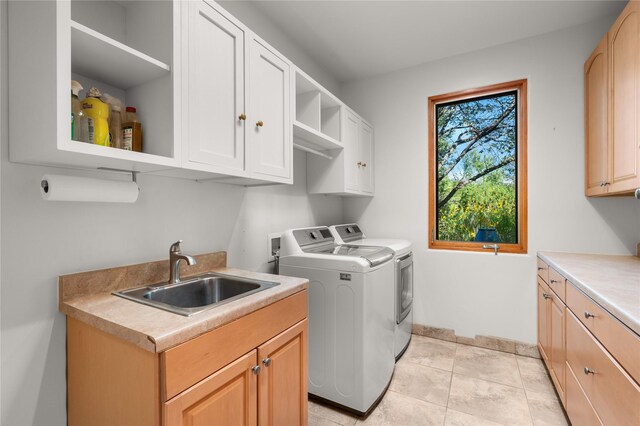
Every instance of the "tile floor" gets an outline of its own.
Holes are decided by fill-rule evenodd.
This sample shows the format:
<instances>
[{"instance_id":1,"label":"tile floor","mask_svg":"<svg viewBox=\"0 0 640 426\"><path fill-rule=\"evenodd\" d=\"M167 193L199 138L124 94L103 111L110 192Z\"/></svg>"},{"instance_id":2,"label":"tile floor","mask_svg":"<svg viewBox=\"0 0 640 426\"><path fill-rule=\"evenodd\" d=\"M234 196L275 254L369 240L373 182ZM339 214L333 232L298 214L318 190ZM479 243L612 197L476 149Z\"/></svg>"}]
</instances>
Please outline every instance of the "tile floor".
<instances>
[{"instance_id":1,"label":"tile floor","mask_svg":"<svg viewBox=\"0 0 640 426\"><path fill-rule=\"evenodd\" d=\"M407 351L397 364L391 384L381 402L367 418L361 419L334 408L309 401L309 426L352 426L357 424L401 426L420 425L474 426L491 425L568 425L550 379L541 360L414 335Z\"/></svg>"}]
</instances>

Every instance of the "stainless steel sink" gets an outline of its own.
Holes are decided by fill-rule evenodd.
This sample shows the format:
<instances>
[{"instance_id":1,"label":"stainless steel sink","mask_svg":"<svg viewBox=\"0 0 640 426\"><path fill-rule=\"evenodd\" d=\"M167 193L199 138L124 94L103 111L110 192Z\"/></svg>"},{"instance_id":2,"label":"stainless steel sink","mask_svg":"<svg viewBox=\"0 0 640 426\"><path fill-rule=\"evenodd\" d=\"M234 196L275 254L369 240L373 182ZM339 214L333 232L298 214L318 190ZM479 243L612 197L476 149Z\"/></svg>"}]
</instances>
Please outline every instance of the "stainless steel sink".
<instances>
[{"instance_id":1,"label":"stainless steel sink","mask_svg":"<svg viewBox=\"0 0 640 426\"><path fill-rule=\"evenodd\" d=\"M256 280L220 274L211 273L184 280L175 284L162 283L113 293L115 295L134 301L185 316L189 316L278 285L279 283L267 281Z\"/></svg>"}]
</instances>

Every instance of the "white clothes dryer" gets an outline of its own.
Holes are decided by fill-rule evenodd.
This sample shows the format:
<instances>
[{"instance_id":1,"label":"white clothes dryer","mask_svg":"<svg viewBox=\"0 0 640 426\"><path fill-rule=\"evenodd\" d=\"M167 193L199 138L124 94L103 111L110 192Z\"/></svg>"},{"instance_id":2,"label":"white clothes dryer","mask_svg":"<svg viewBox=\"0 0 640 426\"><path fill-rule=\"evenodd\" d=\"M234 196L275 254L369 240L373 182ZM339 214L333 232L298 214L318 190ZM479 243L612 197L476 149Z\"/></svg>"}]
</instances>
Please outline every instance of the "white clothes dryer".
<instances>
[{"instance_id":1,"label":"white clothes dryer","mask_svg":"<svg viewBox=\"0 0 640 426\"><path fill-rule=\"evenodd\" d=\"M366 414L383 395L390 382L394 368L394 337L395 323L393 306L387 302L393 298L394 252L388 248L359 245L337 245L327 226L284 231L281 237L279 274L309 279L308 300L309 345L308 391L311 395L338 405L362 415Z\"/></svg>"},{"instance_id":2,"label":"white clothes dryer","mask_svg":"<svg viewBox=\"0 0 640 426\"><path fill-rule=\"evenodd\" d=\"M413 259L411 242L400 239L387 239L367 238L357 223L330 226L329 228L337 243L342 244L376 246L388 247L394 251L394 261L395 265L394 284L395 289L394 300L395 319L396 323L395 330L394 354L397 362L401 357L410 343L413 323L412 318L413 284Z\"/></svg>"}]
</instances>

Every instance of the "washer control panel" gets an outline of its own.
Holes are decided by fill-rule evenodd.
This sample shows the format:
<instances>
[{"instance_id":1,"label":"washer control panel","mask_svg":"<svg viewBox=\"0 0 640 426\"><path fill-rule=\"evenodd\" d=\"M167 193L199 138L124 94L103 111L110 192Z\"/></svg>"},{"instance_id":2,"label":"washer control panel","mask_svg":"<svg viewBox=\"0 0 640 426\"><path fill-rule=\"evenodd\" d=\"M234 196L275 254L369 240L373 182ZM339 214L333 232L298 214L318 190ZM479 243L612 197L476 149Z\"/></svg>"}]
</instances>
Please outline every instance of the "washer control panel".
<instances>
[{"instance_id":1,"label":"washer control panel","mask_svg":"<svg viewBox=\"0 0 640 426\"><path fill-rule=\"evenodd\" d=\"M296 230L292 231L298 245L302 248L307 246L328 243L334 243L334 239L331 233L327 227L320 227L316 228L312 228Z\"/></svg>"}]
</instances>

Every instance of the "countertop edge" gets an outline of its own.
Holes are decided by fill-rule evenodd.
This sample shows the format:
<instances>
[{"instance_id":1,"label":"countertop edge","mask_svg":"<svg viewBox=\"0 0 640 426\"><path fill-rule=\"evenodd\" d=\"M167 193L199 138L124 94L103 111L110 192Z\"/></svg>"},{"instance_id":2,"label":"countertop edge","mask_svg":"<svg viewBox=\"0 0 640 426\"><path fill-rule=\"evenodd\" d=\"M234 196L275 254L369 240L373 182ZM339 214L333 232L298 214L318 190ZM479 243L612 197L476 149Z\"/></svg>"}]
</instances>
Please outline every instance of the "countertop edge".
<instances>
[{"instance_id":1,"label":"countertop edge","mask_svg":"<svg viewBox=\"0 0 640 426\"><path fill-rule=\"evenodd\" d=\"M278 286L237 300L228 304L221 306L222 310L216 312L216 308L192 316L193 323L179 326L165 333L149 334L143 331L100 315L89 308L81 308L75 305L81 305L90 299L93 305L97 300L102 303L118 303L126 300L107 292L79 297L59 303L59 311L70 317L94 327L105 333L112 335L150 352L159 353L206 333L283 299L308 288L308 280L302 278L286 277L288 281L295 280L282 287ZM132 303L131 308L132 312L149 309L158 309L134 302L126 301ZM264 278L265 274L242 271L248 274L256 274Z\"/></svg>"},{"instance_id":2,"label":"countertop edge","mask_svg":"<svg viewBox=\"0 0 640 426\"><path fill-rule=\"evenodd\" d=\"M554 252L538 252L537 255L539 257L556 270L574 285L578 289L618 321L631 331L640 337L640 321L634 318L623 309L618 306L599 291L593 289L589 285L559 264L552 258ZM560 253L563 254L575 254L573 253ZM604 256L613 256L611 255L601 255Z\"/></svg>"}]
</instances>

